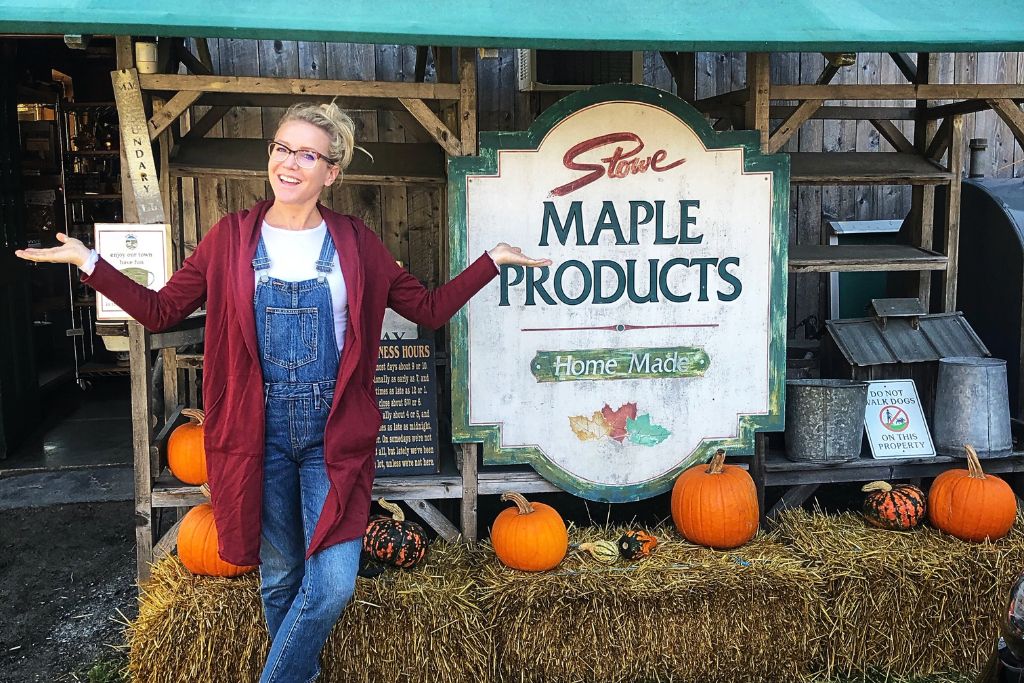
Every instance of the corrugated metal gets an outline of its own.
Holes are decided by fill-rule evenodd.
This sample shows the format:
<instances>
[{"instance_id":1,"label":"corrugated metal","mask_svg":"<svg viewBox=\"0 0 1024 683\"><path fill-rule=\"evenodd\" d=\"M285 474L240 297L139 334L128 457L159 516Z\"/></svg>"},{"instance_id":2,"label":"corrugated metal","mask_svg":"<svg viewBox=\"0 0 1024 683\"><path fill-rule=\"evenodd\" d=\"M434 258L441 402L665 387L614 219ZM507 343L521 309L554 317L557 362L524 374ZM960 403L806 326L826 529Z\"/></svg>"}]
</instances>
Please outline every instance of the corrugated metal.
<instances>
[{"instance_id":1,"label":"corrugated metal","mask_svg":"<svg viewBox=\"0 0 1024 683\"><path fill-rule=\"evenodd\" d=\"M922 319L921 324L922 331L927 335L940 357L958 357L962 356L975 357L989 356L990 352L961 314L956 316Z\"/></svg>"},{"instance_id":2,"label":"corrugated metal","mask_svg":"<svg viewBox=\"0 0 1024 683\"><path fill-rule=\"evenodd\" d=\"M660 0L630 3L619 0L506 0L502 2L457 2L449 0L393 0L389 2L353 1L333 4L315 0L268 0L258 3L229 0L179 0L172 2L137 0L5 0L0 3L0 32L225 37L391 44L580 49L707 51L1015 51L1024 48L1024 4L1018 0L986 0L982 2L936 2L932 0L865 0L823 3L819 0L685 2Z\"/></svg>"},{"instance_id":3,"label":"corrugated metal","mask_svg":"<svg viewBox=\"0 0 1024 683\"><path fill-rule=\"evenodd\" d=\"M888 319L884 330L871 318L827 321L827 328L847 362L859 367L897 363L909 363L934 361L944 357L957 356L981 357L990 355L987 349L967 323L959 313L925 315L919 318L919 329L914 330L910 319Z\"/></svg>"},{"instance_id":4,"label":"corrugated metal","mask_svg":"<svg viewBox=\"0 0 1024 683\"><path fill-rule=\"evenodd\" d=\"M854 319L856 320L827 321L827 328L847 361L853 365L859 366L883 364L898 362L897 358L879 333L874 321L870 319Z\"/></svg>"}]
</instances>

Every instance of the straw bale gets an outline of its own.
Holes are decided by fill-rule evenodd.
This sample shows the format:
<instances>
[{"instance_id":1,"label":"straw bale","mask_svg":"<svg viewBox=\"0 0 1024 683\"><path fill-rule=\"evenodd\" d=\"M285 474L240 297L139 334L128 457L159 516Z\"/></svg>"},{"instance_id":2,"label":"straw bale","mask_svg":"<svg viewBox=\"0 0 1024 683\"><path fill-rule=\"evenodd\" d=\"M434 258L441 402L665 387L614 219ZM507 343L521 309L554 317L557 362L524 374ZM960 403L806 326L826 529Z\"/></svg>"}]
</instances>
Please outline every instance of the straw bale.
<instances>
[{"instance_id":1,"label":"straw bale","mask_svg":"<svg viewBox=\"0 0 1024 683\"><path fill-rule=\"evenodd\" d=\"M817 575L803 567L800 559L778 543L761 536L742 548L720 552L699 548L683 541L674 529L652 529L660 542L652 557L636 562L602 566L583 552L571 549L559 568L544 573L528 573L507 569L491 556L480 564L478 579L482 606L492 616L495 647L495 682L524 683L671 681L788 681L807 673L815 642L807 626L820 611ZM623 529L571 528L570 541L574 546L601 538L616 540Z\"/></svg>"},{"instance_id":2,"label":"straw bale","mask_svg":"<svg viewBox=\"0 0 1024 683\"><path fill-rule=\"evenodd\" d=\"M825 677L867 677L874 681L947 674L952 678L978 670L989 654L998 629L998 615L1005 608L1012 579L1024 568L1024 529L1020 519L1007 537L996 542L966 543L927 526L910 532L884 531L867 526L858 514L827 515L796 509L783 512L772 535L805 559L823 580L823 611L815 626L821 643L815 669Z\"/></svg>"},{"instance_id":3,"label":"straw bale","mask_svg":"<svg viewBox=\"0 0 1024 683\"><path fill-rule=\"evenodd\" d=\"M355 596L325 646L322 661L322 683L364 683L395 680L410 683L486 683L493 646L481 612L473 598L472 555L464 546L436 543L422 565L412 570L390 570L375 579L358 579ZM192 576L175 557L165 558L153 567L152 579L143 586L138 617L128 630L131 680L141 683L243 683L258 680L269 644L259 597L257 573L234 579Z\"/></svg>"}]
</instances>

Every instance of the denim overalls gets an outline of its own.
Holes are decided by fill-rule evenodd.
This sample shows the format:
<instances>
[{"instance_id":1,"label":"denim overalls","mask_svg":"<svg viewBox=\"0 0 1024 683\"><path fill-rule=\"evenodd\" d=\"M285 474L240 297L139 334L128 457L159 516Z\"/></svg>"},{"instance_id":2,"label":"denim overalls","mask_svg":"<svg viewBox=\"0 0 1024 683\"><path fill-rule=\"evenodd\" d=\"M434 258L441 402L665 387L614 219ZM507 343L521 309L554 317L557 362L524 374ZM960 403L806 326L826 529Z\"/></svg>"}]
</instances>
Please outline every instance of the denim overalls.
<instances>
[{"instance_id":1,"label":"denim overalls","mask_svg":"<svg viewBox=\"0 0 1024 683\"><path fill-rule=\"evenodd\" d=\"M264 382L266 420L261 531L261 593L271 644L260 683L303 683L317 679L320 650L353 592L361 547L361 539L334 545L304 559L329 489L323 449L326 421L332 403L339 362L330 289L325 277L332 271L335 247L328 231L316 264L319 277L291 283L268 277L270 263L262 236L252 263L258 277L254 298L255 316Z\"/></svg>"}]
</instances>

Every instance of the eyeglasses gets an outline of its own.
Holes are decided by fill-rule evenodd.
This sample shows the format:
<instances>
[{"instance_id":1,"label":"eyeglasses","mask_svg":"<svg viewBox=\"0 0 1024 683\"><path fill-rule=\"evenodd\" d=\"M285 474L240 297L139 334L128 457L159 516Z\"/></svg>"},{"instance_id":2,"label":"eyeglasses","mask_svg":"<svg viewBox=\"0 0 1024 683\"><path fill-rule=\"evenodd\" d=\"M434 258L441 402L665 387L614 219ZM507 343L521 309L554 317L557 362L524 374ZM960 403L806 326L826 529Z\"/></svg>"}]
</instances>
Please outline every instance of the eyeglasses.
<instances>
[{"instance_id":1,"label":"eyeglasses","mask_svg":"<svg viewBox=\"0 0 1024 683\"><path fill-rule=\"evenodd\" d=\"M279 142L271 140L268 143L268 154L270 159L276 162L285 162L290 155L295 155L296 162L299 167L308 169L314 167L321 158L331 165L335 165L337 161L314 150L294 150Z\"/></svg>"}]
</instances>

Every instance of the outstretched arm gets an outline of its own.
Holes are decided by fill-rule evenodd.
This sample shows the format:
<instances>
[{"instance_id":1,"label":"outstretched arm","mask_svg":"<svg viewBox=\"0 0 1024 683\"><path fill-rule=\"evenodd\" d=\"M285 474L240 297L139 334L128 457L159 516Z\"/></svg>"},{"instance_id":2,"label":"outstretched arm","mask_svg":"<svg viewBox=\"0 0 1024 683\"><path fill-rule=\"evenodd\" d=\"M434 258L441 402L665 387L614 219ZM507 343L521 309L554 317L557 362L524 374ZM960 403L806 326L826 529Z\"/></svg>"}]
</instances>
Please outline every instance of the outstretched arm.
<instances>
[{"instance_id":1,"label":"outstretched arm","mask_svg":"<svg viewBox=\"0 0 1024 683\"><path fill-rule=\"evenodd\" d=\"M15 251L15 255L23 259L36 262L67 263L86 268L92 267L91 272L83 275L83 281L112 300L130 315L152 331L160 331L178 323L199 307L206 298L206 251L202 241L195 251L171 277L161 290L153 291L133 281L101 258L93 264L87 265L93 252L80 241L59 232L56 237L61 244L56 247L42 249L36 248Z\"/></svg>"},{"instance_id":2,"label":"outstretched arm","mask_svg":"<svg viewBox=\"0 0 1024 683\"><path fill-rule=\"evenodd\" d=\"M483 254L451 281L434 290L428 290L413 276L396 265L397 272L389 289L388 305L405 318L433 329L441 327L477 292L498 274L498 269L503 265L516 265L530 267L546 266L551 264L550 259L537 259L524 255L521 249L500 242L494 248Z\"/></svg>"}]
</instances>

